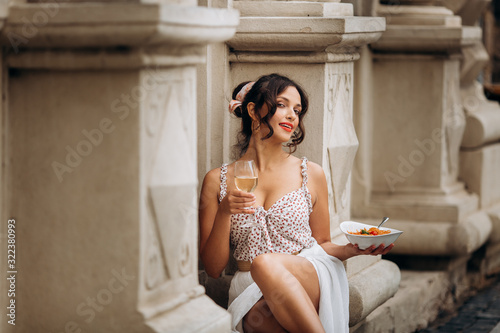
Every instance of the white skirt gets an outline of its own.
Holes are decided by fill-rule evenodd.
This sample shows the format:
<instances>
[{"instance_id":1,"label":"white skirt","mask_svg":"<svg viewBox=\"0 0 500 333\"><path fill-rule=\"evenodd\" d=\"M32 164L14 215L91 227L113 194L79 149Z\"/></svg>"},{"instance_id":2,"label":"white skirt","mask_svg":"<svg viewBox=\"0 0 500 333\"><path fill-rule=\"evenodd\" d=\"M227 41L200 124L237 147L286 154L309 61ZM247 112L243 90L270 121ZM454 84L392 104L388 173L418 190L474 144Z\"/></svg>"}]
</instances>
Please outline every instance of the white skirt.
<instances>
[{"instance_id":1,"label":"white skirt","mask_svg":"<svg viewBox=\"0 0 500 333\"><path fill-rule=\"evenodd\" d=\"M302 250L298 255L307 259L312 263L318 275L320 288L319 317L326 333L347 333L349 330L349 296L347 276L342 262L337 258L329 255L324 251L322 247L315 242L313 246ZM262 296L262 292L252 278L250 272L243 272L237 271L231 282L229 293L229 306L228 310L232 316L232 332L238 332L243 333L241 322L246 313L251 309Z\"/></svg>"}]
</instances>

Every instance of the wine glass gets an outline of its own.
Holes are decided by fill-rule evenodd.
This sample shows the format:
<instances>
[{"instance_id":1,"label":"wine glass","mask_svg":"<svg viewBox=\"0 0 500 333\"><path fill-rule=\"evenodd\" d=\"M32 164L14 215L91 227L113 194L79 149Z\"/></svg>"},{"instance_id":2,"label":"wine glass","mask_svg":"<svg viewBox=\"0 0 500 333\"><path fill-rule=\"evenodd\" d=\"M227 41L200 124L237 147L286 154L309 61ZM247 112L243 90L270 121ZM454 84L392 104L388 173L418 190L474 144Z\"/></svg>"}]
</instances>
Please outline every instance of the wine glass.
<instances>
[{"instance_id":1,"label":"wine glass","mask_svg":"<svg viewBox=\"0 0 500 333\"><path fill-rule=\"evenodd\" d=\"M244 161L235 161L235 184L238 189L242 191L249 192L253 192L256 187L258 183L258 176L257 169L253 160L248 160Z\"/></svg>"},{"instance_id":2,"label":"wine glass","mask_svg":"<svg viewBox=\"0 0 500 333\"><path fill-rule=\"evenodd\" d=\"M258 174L256 166L253 160L246 160L244 161L236 161L235 164L234 176L235 180L235 184L238 189L242 191L249 192L253 192L257 186L258 182ZM256 222L256 215L254 224L252 222L244 224L245 227L259 225Z\"/></svg>"}]
</instances>

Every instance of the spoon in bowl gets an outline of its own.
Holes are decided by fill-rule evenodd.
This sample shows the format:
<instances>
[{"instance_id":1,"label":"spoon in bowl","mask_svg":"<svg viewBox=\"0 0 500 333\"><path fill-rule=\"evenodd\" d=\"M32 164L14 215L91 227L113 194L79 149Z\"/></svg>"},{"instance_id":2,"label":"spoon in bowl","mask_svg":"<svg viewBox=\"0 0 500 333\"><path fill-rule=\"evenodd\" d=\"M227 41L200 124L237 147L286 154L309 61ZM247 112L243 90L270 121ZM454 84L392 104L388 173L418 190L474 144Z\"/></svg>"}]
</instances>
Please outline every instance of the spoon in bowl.
<instances>
[{"instance_id":1,"label":"spoon in bowl","mask_svg":"<svg viewBox=\"0 0 500 333\"><path fill-rule=\"evenodd\" d=\"M380 228L388 219L389 221L389 217L384 217L382 221L378 226L377 228Z\"/></svg>"}]
</instances>

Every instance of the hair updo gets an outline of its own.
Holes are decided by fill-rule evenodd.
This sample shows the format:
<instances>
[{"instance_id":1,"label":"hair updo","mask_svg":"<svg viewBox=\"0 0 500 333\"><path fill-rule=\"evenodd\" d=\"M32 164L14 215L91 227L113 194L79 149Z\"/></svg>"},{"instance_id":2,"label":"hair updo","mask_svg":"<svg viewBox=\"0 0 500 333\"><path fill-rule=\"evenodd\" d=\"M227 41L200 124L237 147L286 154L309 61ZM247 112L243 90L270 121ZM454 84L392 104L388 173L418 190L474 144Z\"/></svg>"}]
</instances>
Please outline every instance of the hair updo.
<instances>
[{"instance_id":1,"label":"hair updo","mask_svg":"<svg viewBox=\"0 0 500 333\"><path fill-rule=\"evenodd\" d=\"M291 141L283 145L289 148L289 152L292 153L296 151L297 145L304 141L305 131L302 120L308 109L308 100L307 95L300 85L288 78L278 74L272 74L261 76L255 83L245 96L242 102L241 106L236 107L233 114L242 119L242 124L240 132L238 134L238 142L235 146L241 157L247 151L252 133L252 119L249 114L247 108L248 103L252 102L255 104L256 116L259 120L259 125L266 124L270 131L262 140L270 138L274 132L268 121L275 115L277 107L277 97L289 87L291 86L296 88L300 96L302 109L298 116L299 118L299 125L292 135ZM247 81L239 84L233 91L232 98L236 100L236 96L244 86L251 81ZM265 103L269 111L264 117L261 117L260 111Z\"/></svg>"}]
</instances>

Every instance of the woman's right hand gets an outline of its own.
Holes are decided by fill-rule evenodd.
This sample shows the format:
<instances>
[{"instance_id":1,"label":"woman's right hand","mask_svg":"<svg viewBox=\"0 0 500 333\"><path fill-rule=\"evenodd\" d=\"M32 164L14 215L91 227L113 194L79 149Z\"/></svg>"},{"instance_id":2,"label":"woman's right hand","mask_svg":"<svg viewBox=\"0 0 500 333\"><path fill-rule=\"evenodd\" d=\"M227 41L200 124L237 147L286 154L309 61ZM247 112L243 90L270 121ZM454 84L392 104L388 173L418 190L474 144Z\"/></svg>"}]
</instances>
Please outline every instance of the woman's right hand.
<instances>
[{"instance_id":1,"label":"woman's right hand","mask_svg":"<svg viewBox=\"0 0 500 333\"><path fill-rule=\"evenodd\" d=\"M228 215L235 214L240 214L242 213L247 214L251 214L255 212L255 208L253 206L256 201L255 195L252 193L241 191L237 189L234 189L227 192L227 194L221 202L219 208L223 213Z\"/></svg>"}]
</instances>

